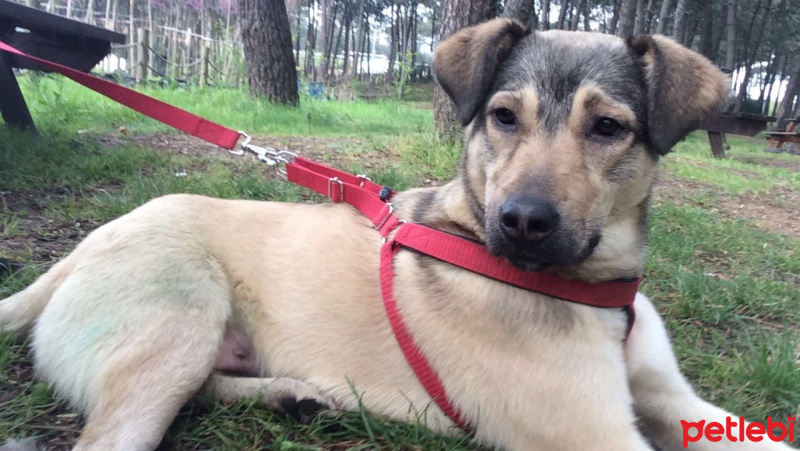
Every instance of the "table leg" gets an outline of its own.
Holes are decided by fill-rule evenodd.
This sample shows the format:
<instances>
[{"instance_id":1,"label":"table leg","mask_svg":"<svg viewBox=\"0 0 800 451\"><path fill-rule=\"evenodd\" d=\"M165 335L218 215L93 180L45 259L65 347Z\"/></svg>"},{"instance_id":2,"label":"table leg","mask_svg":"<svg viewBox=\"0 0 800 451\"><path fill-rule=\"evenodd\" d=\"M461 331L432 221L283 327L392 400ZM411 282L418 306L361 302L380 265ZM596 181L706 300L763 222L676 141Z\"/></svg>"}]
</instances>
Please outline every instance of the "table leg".
<instances>
[{"instance_id":1,"label":"table leg","mask_svg":"<svg viewBox=\"0 0 800 451\"><path fill-rule=\"evenodd\" d=\"M0 51L0 112L6 124L10 127L36 132L36 128L19 87L11 65L9 54Z\"/></svg>"},{"instance_id":2,"label":"table leg","mask_svg":"<svg viewBox=\"0 0 800 451\"><path fill-rule=\"evenodd\" d=\"M723 138L721 133L717 132L708 131L709 142L710 142L712 153L715 158L724 158L725 156L723 145Z\"/></svg>"}]
</instances>

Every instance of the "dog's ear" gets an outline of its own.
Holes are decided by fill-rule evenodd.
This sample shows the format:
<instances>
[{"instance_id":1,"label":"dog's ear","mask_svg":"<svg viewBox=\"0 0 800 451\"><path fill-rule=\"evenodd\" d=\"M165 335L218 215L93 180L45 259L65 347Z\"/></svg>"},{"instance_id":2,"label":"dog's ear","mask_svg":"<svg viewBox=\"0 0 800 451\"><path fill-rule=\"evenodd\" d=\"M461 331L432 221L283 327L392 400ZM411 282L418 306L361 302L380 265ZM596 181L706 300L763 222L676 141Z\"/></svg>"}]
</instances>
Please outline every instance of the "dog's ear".
<instances>
[{"instance_id":1,"label":"dog's ear","mask_svg":"<svg viewBox=\"0 0 800 451\"><path fill-rule=\"evenodd\" d=\"M653 147L659 154L664 155L687 134L698 127L703 120L718 112L729 96L730 83L729 78L704 57L664 36L649 36L645 35L630 39L628 43L635 57L639 58L645 69L649 95L648 116L649 134Z\"/></svg>"},{"instance_id":2,"label":"dog's ear","mask_svg":"<svg viewBox=\"0 0 800 451\"><path fill-rule=\"evenodd\" d=\"M488 90L498 67L508 56L515 44L529 33L529 29L514 20L502 18L489 21L482 24L462 29L439 44L434 55L433 66L436 79L455 104L458 117L465 126L472 120Z\"/></svg>"}]
</instances>

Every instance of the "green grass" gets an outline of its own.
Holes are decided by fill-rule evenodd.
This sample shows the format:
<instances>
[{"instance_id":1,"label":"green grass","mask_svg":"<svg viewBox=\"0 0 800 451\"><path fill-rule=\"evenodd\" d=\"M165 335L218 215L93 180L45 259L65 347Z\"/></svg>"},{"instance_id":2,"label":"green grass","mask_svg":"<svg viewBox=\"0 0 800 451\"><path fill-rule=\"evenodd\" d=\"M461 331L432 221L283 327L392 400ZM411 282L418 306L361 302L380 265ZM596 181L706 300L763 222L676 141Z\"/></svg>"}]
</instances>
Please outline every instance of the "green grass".
<instances>
[{"instance_id":1,"label":"green grass","mask_svg":"<svg viewBox=\"0 0 800 451\"><path fill-rule=\"evenodd\" d=\"M653 210L645 291L665 316L683 371L706 399L751 418L784 417L800 408L800 239L766 233L746 221L726 219L715 205L715 196L769 196L774 188L798 189L798 172L738 159L749 156L792 162L787 156L762 154L759 145L731 138L731 159L713 160L704 136L694 133L665 159L667 176L690 180L700 186L681 207L663 199ZM320 199L277 179L271 169L252 160L232 160L216 154L189 156L143 148L131 140L111 145L98 140L124 126L136 137L167 129L67 82L49 78L22 80L42 135L36 139L0 128L0 192L13 203L0 204L0 255L28 263L25 269L0 282L0 299L23 288L53 262L41 253L41 237L58 236L60 230L77 231L78 237L57 242L56 255L68 252L80 237L78 225L89 224L91 228L127 212L151 198L172 192L191 192L226 198L315 201ZM300 108L284 108L253 102L241 91L208 89L179 91L152 90L157 97L228 125L262 135L323 137L322 158L336 156L343 169L367 173L380 183L400 189L421 185L427 178L440 182L454 175L460 149L439 143L432 138L432 113L416 104L393 102L351 104L304 99ZM443 438L417 426L389 423L362 411L320 418L307 427L271 413L248 401L232 406L193 404L184 409L167 434L167 449L409 449L469 449L463 439ZM8 437L71 437L80 426L45 386L32 380L26 345L0 334L0 443ZM390 156L368 166L365 159L379 152ZM28 196L24 210L13 206L14 199ZM175 177L178 170L188 171L187 177Z\"/></svg>"},{"instance_id":2,"label":"green grass","mask_svg":"<svg viewBox=\"0 0 800 451\"><path fill-rule=\"evenodd\" d=\"M685 179L704 182L719 188L728 193L739 195L746 193L764 193L778 186L800 191L800 172L793 169L773 167L731 158L716 159L712 156L705 132L695 132L675 147L672 155L665 160L665 167L677 176ZM764 143L753 143L739 138L731 137L728 142L733 146L733 153L737 156L756 156L762 159L772 159L778 161L798 161L790 155L764 154Z\"/></svg>"},{"instance_id":3,"label":"green grass","mask_svg":"<svg viewBox=\"0 0 800 451\"><path fill-rule=\"evenodd\" d=\"M315 100L305 97L298 108L286 108L251 100L243 90L186 88L182 89L145 89L147 94L226 126L254 134L353 137L363 138L382 135L395 136L430 132L432 128L430 111L393 101L377 102L355 102L349 103ZM134 132L167 131L168 127L143 116L68 80L47 76L21 76L21 87L38 125L46 129L63 128L73 131L104 131L112 127L125 127Z\"/></svg>"}]
</instances>

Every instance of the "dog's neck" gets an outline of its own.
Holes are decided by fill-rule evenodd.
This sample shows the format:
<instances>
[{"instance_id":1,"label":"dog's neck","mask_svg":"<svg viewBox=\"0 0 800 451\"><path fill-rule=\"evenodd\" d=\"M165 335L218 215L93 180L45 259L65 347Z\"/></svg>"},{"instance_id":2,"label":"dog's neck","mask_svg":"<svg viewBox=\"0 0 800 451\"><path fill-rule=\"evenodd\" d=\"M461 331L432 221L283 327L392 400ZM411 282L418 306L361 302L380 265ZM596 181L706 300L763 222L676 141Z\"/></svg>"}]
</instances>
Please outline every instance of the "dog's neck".
<instances>
[{"instance_id":1,"label":"dog's neck","mask_svg":"<svg viewBox=\"0 0 800 451\"><path fill-rule=\"evenodd\" d=\"M644 269L644 260L643 243L646 238L646 228L640 224L647 222L640 215L647 215L647 199L634 208L638 211L613 212L603 231L603 238L592 254L580 264L568 267L553 267L545 269L566 278L595 282L634 278L641 275ZM485 227L473 212L467 192L464 185L465 179L460 177L439 188L422 188L400 193L395 200L401 219L421 223L437 229L486 243ZM614 221L614 216L626 219Z\"/></svg>"}]
</instances>

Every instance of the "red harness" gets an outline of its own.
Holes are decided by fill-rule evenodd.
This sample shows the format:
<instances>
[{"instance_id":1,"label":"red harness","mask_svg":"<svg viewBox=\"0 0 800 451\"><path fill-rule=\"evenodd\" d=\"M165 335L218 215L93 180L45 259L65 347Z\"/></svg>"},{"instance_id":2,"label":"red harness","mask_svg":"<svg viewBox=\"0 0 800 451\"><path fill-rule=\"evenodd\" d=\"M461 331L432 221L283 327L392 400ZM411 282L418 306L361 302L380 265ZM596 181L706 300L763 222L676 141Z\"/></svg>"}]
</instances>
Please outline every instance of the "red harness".
<instances>
[{"instance_id":1,"label":"red harness","mask_svg":"<svg viewBox=\"0 0 800 451\"><path fill-rule=\"evenodd\" d=\"M393 293L393 257L404 248L409 249L461 268L519 288L571 302L602 308L625 308L629 315L629 332L633 319L633 303L641 278L628 282L613 281L601 283L591 283L575 280L568 280L552 274L526 271L511 265L507 260L491 255L484 245L419 224L402 222L395 215L390 200L393 193L365 178L352 175L303 158L297 157L286 166L288 180L327 196L334 202L345 202L355 207L371 220L384 239L380 254L380 279L385 309L395 336L407 360L423 386L444 413L462 429L468 429L469 425L449 400L442 383L415 342L402 316ZM397 232L391 240L387 238L396 228Z\"/></svg>"},{"instance_id":2,"label":"red harness","mask_svg":"<svg viewBox=\"0 0 800 451\"><path fill-rule=\"evenodd\" d=\"M380 254L380 277L384 306L396 339L408 362L423 386L444 413L456 424L466 430L470 426L448 399L443 384L417 345L404 321L393 293L393 257L405 248L515 287L543 294L566 301L602 308L625 308L629 314L629 332L633 319L633 303L641 278L631 281L613 281L593 284L575 280L568 280L552 274L525 271L511 265L507 260L491 255L484 245L416 223L406 223L397 218L389 201L394 193L387 188L376 184L364 177L355 176L297 156L285 166L288 180L327 196L334 202L346 202L362 212L374 225L384 239ZM147 116L197 137L230 150L236 146L240 133L127 88L53 62L28 55L0 41L0 49L33 60ZM396 233L392 239L387 238L396 229Z\"/></svg>"}]
</instances>

